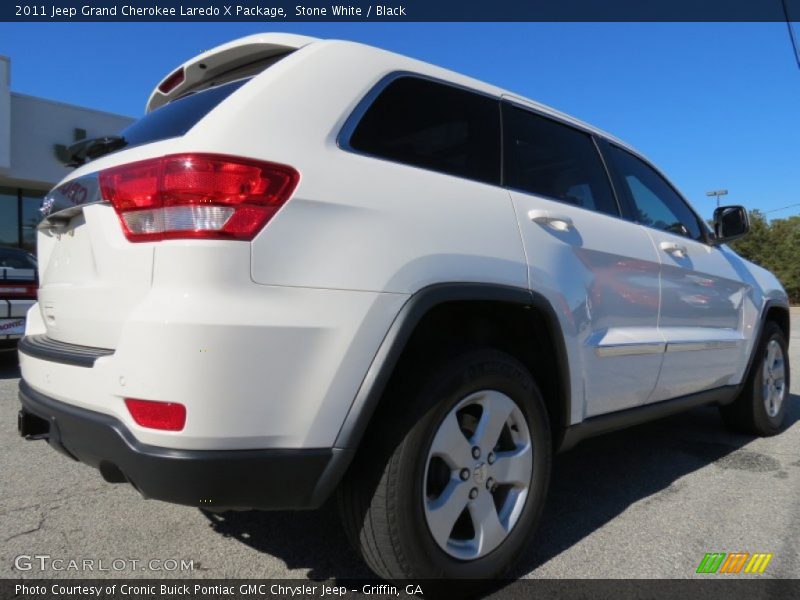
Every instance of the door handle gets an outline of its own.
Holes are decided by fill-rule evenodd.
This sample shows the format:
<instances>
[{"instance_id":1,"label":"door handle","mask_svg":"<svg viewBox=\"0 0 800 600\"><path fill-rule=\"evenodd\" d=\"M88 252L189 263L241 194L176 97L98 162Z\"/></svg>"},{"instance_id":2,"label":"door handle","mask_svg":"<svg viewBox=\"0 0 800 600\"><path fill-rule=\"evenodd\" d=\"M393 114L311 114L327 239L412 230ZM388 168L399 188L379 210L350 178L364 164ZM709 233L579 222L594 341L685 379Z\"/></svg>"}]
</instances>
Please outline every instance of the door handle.
<instances>
[{"instance_id":1,"label":"door handle","mask_svg":"<svg viewBox=\"0 0 800 600\"><path fill-rule=\"evenodd\" d=\"M544 210L535 209L529 211L528 215L531 220L532 221L542 225L545 225L554 230L563 232L575 228L571 218L567 216L549 212Z\"/></svg>"},{"instance_id":2,"label":"door handle","mask_svg":"<svg viewBox=\"0 0 800 600\"><path fill-rule=\"evenodd\" d=\"M679 258L683 258L688 255L688 251L686 246L677 243L671 242L661 242L660 247L662 250L670 254Z\"/></svg>"}]
</instances>

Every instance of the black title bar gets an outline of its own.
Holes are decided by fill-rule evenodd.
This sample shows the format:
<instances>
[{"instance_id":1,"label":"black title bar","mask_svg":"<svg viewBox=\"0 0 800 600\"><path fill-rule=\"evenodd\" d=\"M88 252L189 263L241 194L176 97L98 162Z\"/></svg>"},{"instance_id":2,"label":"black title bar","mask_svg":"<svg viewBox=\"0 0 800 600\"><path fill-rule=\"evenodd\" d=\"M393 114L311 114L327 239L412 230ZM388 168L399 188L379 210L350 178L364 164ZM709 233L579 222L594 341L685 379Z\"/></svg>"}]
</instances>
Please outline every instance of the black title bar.
<instances>
[{"instance_id":1,"label":"black title bar","mask_svg":"<svg viewBox=\"0 0 800 600\"><path fill-rule=\"evenodd\" d=\"M600 600L673 600L677 598L692 598L698 600L751 600L755 598L797 598L800 591L800 579L788 580L712 575L699 579L635 580L610 579L487 581L454 581L434 580L399 582L339 580L326 581L259 579L181 579L165 580L143 579L0 579L0 600L424 600L469 598L491 600L584 600L590 598Z\"/></svg>"},{"instance_id":2,"label":"black title bar","mask_svg":"<svg viewBox=\"0 0 800 600\"><path fill-rule=\"evenodd\" d=\"M532 21L557 22L658 22L709 22L800 21L800 0L385 0L378 2L367 0L351 0L340 3L311 0L151 0L6 0L0 4L0 20L9 22L88 21L166 21L313 22L360 21L458 22L528 22Z\"/></svg>"}]
</instances>

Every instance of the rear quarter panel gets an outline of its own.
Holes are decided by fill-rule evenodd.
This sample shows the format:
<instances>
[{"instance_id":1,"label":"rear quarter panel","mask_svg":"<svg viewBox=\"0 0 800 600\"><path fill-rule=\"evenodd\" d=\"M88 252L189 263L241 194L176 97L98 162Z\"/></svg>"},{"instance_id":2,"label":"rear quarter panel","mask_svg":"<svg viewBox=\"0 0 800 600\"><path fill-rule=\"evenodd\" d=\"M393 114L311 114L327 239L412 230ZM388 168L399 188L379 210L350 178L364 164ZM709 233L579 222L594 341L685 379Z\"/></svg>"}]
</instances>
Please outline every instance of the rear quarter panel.
<instances>
[{"instance_id":1,"label":"rear quarter panel","mask_svg":"<svg viewBox=\"0 0 800 600\"><path fill-rule=\"evenodd\" d=\"M260 284L410 293L435 282L476 281L527 287L527 271L518 226L508 194L501 188L352 153L339 148L336 141L343 124L365 94L384 76L395 71L414 71L434 76L447 73L429 65L356 44L333 41L312 44L275 65L235 93L182 140L195 150L253 157L290 165L298 170L302 177L293 197L252 242L252 279Z\"/></svg>"}]
</instances>

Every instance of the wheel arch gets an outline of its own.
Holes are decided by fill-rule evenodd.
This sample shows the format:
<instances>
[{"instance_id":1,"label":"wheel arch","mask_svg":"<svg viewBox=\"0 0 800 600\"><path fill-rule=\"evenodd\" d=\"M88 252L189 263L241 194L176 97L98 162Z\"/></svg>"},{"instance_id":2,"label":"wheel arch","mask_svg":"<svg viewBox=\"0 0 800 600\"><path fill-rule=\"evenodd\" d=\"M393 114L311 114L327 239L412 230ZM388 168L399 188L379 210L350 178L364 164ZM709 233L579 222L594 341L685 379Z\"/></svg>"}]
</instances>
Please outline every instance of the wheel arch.
<instances>
[{"instance_id":1,"label":"wheel arch","mask_svg":"<svg viewBox=\"0 0 800 600\"><path fill-rule=\"evenodd\" d=\"M468 283L443 283L426 287L412 295L397 315L374 357L336 439L335 447L353 449L358 447L392 379L420 338L428 332L443 333L448 325L465 324L464 330L476 330L456 342L486 336L487 344L510 353L523 362L532 372L545 397L551 421L554 446L558 448L570 414L570 374L565 342L555 310L544 296L527 289L496 284ZM520 327L516 336L505 336L510 327L530 324L532 328ZM545 345L531 344L527 353L523 341L533 341L545 338ZM531 357L544 357L547 362L541 366L531 363Z\"/></svg>"},{"instance_id":2,"label":"wheel arch","mask_svg":"<svg viewBox=\"0 0 800 600\"><path fill-rule=\"evenodd\" d=\"M772 321L776 323L782 330L788 343L790 336L790 312L788 303L782 300L774 299L769 299L765 301L758 324L758 328L748 360L748 364L739 387L743 387L748 380L755 362L756 355L760 340L767 322Z\"/></svg>"},{"instance_id":3,"label":"wheel arch","mask_svg":"<svg viewBox=\"0 0 800 600\"><path fill-rule=\"evenodd\" d=\"M788 305L775 301L771 301L766 304L762 321L762 330L763 328L763 324L767 321L775 321L782 330L788 342L790 335L790 311Z\"/></svg>"}]
</instances>

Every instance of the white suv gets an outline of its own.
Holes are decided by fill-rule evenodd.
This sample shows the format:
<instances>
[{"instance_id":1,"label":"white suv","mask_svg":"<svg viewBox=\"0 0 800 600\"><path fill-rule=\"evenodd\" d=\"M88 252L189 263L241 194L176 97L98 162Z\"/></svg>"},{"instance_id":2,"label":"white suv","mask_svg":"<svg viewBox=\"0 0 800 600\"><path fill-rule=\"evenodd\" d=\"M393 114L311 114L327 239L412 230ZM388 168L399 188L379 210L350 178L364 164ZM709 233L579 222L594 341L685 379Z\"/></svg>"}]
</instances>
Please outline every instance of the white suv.
<instances>
[{"instance_id":1,"label":"white suv","mask_svg":"<svg viewBox=\"0 0 800 600\"><path fill-rule=\"evenodd\" d=\"M789 385L787 296L774 276L737 256L724 242L748 231L742 207L721 208L712 232L662 174L626 144L575 119L487 84L424 63L359 44L269 33L236 40L189 60L164 79L150 97L146 115L119 135L83 143L72 152L79 167L47 196L38 241L41 287L21 344L20 431L98 469L109 482L129 481L146 497L210 509L294 509L319 507L336 489L347 533L375 573L386 578L498 577L519 554L543 512L553 454L588 436L704 404L719 404L726 422L757 435L775 434L785 418Z\"/></svg>"}]
</instances>

